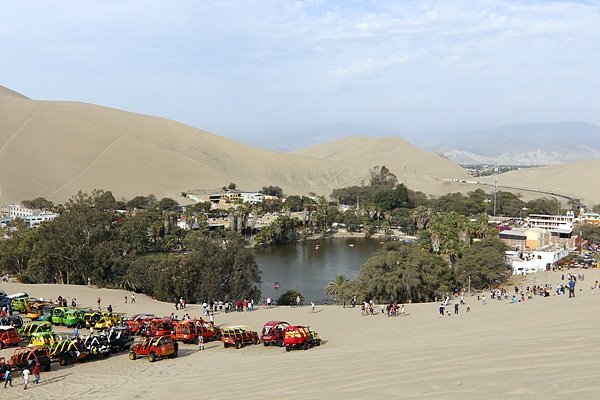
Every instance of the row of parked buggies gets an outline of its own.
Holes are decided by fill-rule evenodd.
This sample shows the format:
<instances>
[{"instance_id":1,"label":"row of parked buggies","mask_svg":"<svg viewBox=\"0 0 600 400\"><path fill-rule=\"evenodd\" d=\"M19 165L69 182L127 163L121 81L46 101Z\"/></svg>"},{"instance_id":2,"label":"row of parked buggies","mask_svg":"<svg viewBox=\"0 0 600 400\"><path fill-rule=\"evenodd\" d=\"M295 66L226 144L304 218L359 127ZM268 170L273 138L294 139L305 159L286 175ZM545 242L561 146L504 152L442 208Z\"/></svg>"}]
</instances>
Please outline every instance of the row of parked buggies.
<instances>
[{"instance_id":1,"label":"row of parked buggies","mask_svg":"<svg viewBox=\"0 0 600 400\"><path fill-rule=\"evenodd\" d=\"M133 360L146 356L151 363L161 358L177 358L178 342L198 344L210 340L222 341L224 348L233 347L238 349L247 344L258 344L262 341L265 346L274 346L285 347L287 351L294 349L307 349L313 346L320 346L322 342L317 333L307 326L291 325L284 321L270 321L265 324L261 334L244 325L220 327L202 319L192 319L177 321L169 317L160 318L152 314L137 314L127 318L122 314L106 311L52 306L27 297L22 297L14 300L15 310L24 313L32 320L25 322L18 316L5 317L0 323L0 348L7 346L18 346L22 340L29 340L28 346L16 348L13 356L8 360L0 357L0 372L8 368L22 368L40 362L42 370L49 371L53 361L63 365L100 357L107 357L112 353L125 350L129 352L129 358ZM98 333L64 338L53 331L55 325L82 328L93 328ZM135 344L134 335L142 336Z\"/></svg>"}]
</instances>

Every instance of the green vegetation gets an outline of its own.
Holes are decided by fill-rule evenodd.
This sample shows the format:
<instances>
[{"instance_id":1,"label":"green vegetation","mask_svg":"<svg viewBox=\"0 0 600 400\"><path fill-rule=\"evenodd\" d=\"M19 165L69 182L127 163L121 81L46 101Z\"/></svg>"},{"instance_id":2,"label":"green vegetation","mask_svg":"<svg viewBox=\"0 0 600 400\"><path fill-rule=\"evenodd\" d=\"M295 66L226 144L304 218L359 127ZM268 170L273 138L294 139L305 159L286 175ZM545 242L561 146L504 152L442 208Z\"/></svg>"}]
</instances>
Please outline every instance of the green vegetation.
<instances>
[{"instance_id":1,"label":"green vegetation","mask_svg":"<svg viewBox=\"0 0 600 400\"><path fill-rule=\"evenodd\" d=\"M147 293L162 299L183 296L191 302L206 298L260 298L260 274L251 250L245 248L242 238L235 233L215 240L200 212L207 206L202 203L185 211L186 218L198 218L199 230L182 230L176 225L180 214L179 205L175 200L166 198L156 201L153 196L137 197L126 203L129 208L119 213L119 204L110 192L95 191L90 195L81 192L60 207L61 215L51 222L45 223L34 230L27 229L22 221L17 219L11 228L2 232L9 240L0 240L0 270L17 275L21 282L38 283L92 284L105 287L115 287Z\"/></svg>"},{"instance_id":2,"label":"green vegetation","mask_svg":"<svg viewBox=\"0 0 600 400\"><path fill-rule=\"evenodd\" d=\"M274 196L280 197L283 196L283 189L277 186L263 186L263 188L258 192L265 195Z\"/></svg>"},{"instance_id":3,"label":"green vegetation","mask_svg":"<svg viewBox=\"0 0 600 400\"><path fill-rule=\"evenodd\" d=\"M347 299L354 295L361 299L372 300L381 303L396 301L403 303L410 301L415 302L433 301L436 296L451 292L456 288L466 287L470 277L473 288L482 288L499 283L509 274L510 267L503 260L505 245L500 239L488 238L477 242L464 251L462 258L458 260L456 268L450 268L446 259L431 252L422 251L417 245L401 242L389 242L362 266L358 280L354 281L343 281L338 276L325 288L327 295L335 289L337 298Z\"/></svg>"},{"instance_id":4,"label":"green vegetation","mask_svg":"<svg viewBox=\"0 0 600 400\"><path fill-rule=\"evenodd\" d=\"M303 295L298 291L294 289L291 289L282 294L277 300L276 303L281 306L292 305L296 306L296 302L297 296L300 296L300 303L302 306L305 302L305 299Z\"/></svg>"}]
</instances>

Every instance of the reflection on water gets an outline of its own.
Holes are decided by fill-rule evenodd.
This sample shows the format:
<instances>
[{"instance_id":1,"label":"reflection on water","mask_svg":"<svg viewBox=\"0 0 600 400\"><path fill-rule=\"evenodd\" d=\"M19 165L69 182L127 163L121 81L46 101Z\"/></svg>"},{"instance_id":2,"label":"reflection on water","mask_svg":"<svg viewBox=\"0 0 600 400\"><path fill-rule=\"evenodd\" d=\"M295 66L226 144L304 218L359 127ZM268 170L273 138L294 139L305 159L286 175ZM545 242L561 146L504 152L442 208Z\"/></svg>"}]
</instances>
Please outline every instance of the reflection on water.
<instances>
[{"instance_id":1,"label":"reflection on water","mask_svg":"<svg viewBox=\"0 0 600 400\"><path fill-rule=\"evenodd\" d=\"M276 246L255 250L256 261L262 273L262 293L264 298L271 296L276 300L281 294L288 290L293 289L299 290L304 296L307 303L311 301L322 303L329 299L323 292L325 287L336 275L341 273L351 280L357 279L360 268L372 255L374 251L381 247L378 240L359 238L339 238L322 240L308 241ZM276 289L273 284L278 281L281 286Z\"/></svg>"}]
</instances>

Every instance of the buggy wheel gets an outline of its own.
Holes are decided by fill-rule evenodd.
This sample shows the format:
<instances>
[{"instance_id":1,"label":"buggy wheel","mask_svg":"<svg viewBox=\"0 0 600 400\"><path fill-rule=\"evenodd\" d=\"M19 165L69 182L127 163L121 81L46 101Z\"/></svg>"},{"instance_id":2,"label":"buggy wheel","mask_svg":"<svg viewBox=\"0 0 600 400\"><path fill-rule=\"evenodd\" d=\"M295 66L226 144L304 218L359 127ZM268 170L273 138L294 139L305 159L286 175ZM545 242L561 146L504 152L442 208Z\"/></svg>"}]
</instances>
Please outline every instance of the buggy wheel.
<instances>
[{"instance_id":1,"label":"buggy wheel","mask_svg":"<svg viewBox=\"0 0 600 400\"><path fill-rule=\"evenodd\" d=\"M4 344L1 340L0 342L0 349L3 349L4 345Z\"/></svg>"},{"instance_id":2,"label":"buggy wheel","mask_svg":"<svg viewBox=\"0 0 600 400\"><path fill-rule=\"evenodd\" d=\"M263 341L263 344L266 348L269 344L267 341Z\"/></svg>"},{"instance_id":3,"label":"buggy wheel","mask_svg":"<svg viewBox=\"0 0 600 400\"><path fill-rule=\"evenodd\" d=\"M291 351L291 346L289 345L286 346L286 350L287 352Z\"/></svg>"},{"instance_id":4,"label":"buggy wheel","mask_svg":"<svg viewBox=\"0 0 600 400\"><path fill-rule=\"evenodd\" d=\"M279 339L277 343L277 346L281 347L285 346L284 345L283 339Z\"/></svg>"},{"instance_id":5,"label":"buggy wheel","mask_svg":"<svg viewBox=\"0 0 600 400\"><path fill-rule=\"evenodd\" d=\"M63 366L67 366L68 364L68 360L64 357L59 360L59 365Z\"/></svg>"},{"instance_id":6,"label":"buggy wheel","mask_svg":"<svg viewBox=\"0 0 600 400\"><path fill-rule=\"evenodd\" d=\"M236 349L240 349L242 346L242 345L241 341L237 341L239 342L236 342L235 347Z\"/></svg>"},{"instance_id":7,"label":"buggy wheel","mask_svg":"<svg viewBox=\"0 0 600 400\"><path fill-rule=\"evenodd\" d=\"M155 362L157 358L157 357L156 353L152 352L151 352L148 357L150 363L151 362Z\"/></svg>"},{"instance_id":8,"label":"buggy wheel","mask_svg":"<svg viewBox=\"0 0 600 400\"><path fill-rule=\"evenodd\" d=\"M44 366L44 372L49 372L51 370L51 366L52 365L48 364Z\"/></svg>"},{"instance_id":9,"label":"buggy wheel","mask_svg":"<svg viewBox=\"0 0 600 400\"><path fill-rule=\"evenodd\" d=\"M304 342L302 346L303 350L308 350L309 348L309 344L306 340L306 342Z\"/></svg>"},{"instance_id":10,"label":"buggy wheel","mask_svg":"<svg viewBox=\"0 0 600 400\"><path fill-rule=\"evenodd\" d=\"M137 356L135 352L131 351L129 354L129 358L132 360L136 360L137 358Z\"/></svg>"},{"instance_id":11,"label":"buggy wheel","mask_svg":"<svg viewBox=\"0 0 600 400\"><path fill-rule=\"evenodd\" d=\"M220 332L215 336L215 340L220 341L221 339L222 334Z\"/></svg>"},{"instance_id":12,"label":"buggy wheel","mask_svg":"<svg viewBox=\"0 0 600 400\"><path fill-rule=\"evenodd\" d=\"M228 348L229 346L229 344L228 343L224 343L224 348Z\"/></svg>"},{"instance_id":13,"label":"buggy wheel","mask_svg":"<svg viewBox=\"0 0 600 400\"><path fill-rule=\"evenodd\" d=\"M320 346L322 342L321 339L317 339L316 345L319 346Z\"/></svg>"},{"instance_id":14,"label":"buggy wheel","mask_svg":"<svg viewBox=\"0 0 600 400\"><path fill-rule=\"evenodd\" d=\"M256 345L260 344L260 340L259 338L255 338L254 343Z\"/></svg>"}]
</instances>

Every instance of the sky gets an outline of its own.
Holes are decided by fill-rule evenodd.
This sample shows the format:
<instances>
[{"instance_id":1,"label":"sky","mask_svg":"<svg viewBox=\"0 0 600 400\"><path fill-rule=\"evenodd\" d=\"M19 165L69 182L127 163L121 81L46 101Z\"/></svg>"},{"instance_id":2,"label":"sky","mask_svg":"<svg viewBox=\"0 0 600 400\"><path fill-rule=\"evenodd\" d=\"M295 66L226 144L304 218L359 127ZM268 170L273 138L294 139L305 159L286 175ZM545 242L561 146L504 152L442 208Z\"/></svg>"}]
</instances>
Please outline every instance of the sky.
<instances>
[{"instance_id":1,"label":"sky","mask_svg":"<svg viewBox=\"0 0 600 400\"><path fill-rule=\"evenodd\" d=\"M440 137L460 132L491 128L511 123L581 121L600 124L600 1L460 1L391 1L265 0L145 1L115 0L89 1L1 0L0 5L0 84L33 99L78 101L169 118L224 136L241 139L261 135L293 135L306 129L340 123L372 127L410 138Z\"/></svg>"}]
</instances>

